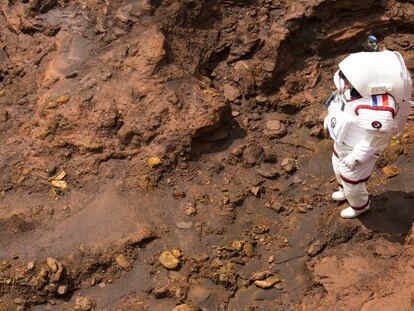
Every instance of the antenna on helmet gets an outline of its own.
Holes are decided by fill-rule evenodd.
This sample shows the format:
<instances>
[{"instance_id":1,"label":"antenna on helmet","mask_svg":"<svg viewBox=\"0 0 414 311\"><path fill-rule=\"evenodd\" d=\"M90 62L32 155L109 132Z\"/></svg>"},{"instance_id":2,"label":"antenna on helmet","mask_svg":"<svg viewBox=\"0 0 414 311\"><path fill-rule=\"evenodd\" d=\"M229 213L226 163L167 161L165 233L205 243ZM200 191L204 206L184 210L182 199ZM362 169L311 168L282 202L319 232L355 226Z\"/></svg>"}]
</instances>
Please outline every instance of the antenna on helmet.
<instances>
[{"instance_id":1,"label":"antenna on helmet","mask_svg":"<svg viewBox=\"0 0 414 311\"><path fill-rule=\"evenodd\" d=\"M364 49L368 52L373 52L378 51L378 40L376 36L372 35L369 35L371 36L368 36L367 40L364 45Z\"/></svg>"}]
</instances>

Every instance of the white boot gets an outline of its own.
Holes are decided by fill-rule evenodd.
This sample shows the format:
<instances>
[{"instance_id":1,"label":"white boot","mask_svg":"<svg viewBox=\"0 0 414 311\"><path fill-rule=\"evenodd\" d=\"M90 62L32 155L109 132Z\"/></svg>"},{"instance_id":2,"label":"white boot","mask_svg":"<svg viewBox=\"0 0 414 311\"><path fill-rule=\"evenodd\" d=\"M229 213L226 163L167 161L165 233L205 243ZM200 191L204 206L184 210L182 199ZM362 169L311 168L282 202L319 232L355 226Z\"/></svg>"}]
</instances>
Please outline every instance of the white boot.
<instances>
[{"instance_id":1,"label":"white boot","mask_svg":"<svg viewBox=\"0 0 414 311\"><path fill-rule=\"evenodd\" d=\"M332 199L335 201L339 201L337 202L343 201L347 200L346 199L345 193L343 189L344 188L340 188L339 190L333 193L332 194Z\"/></svg>"},{"instance_id":2,"label":"white boot","mask_svg":"<svg viewBox=\"0 0 414 311\"><path fill-rule=\"evenodd\" d=\"M367 205L364 209L358 210L356 210L351 207L350 206L342 210L341 213L340 212L342 218L347 219L352 219L357 217L362 214L366 212L370 209L370 205Z\"/></svg>"}]
</instances>

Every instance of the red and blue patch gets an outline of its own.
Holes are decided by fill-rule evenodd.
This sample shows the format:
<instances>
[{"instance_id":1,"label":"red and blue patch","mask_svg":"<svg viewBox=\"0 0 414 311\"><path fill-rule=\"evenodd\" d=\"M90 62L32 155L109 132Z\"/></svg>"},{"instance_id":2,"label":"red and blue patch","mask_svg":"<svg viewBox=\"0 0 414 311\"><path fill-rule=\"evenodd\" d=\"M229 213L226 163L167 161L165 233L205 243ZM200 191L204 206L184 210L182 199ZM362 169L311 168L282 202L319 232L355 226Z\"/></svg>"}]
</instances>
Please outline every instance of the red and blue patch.
<instances>
[{"instance_id":1,"label":"red and blue patch","mask_svg":"<svg viewBox=\"0 0 414 311\"><path fill-rule=\"evenodd\" d=\"M377 107L381 106L384 107L388 107L389 105L389 95L385 94L381 95L378 95L372 96L372 105L373 107Z\"/></svg>"},{"instance_id":2,"label":"red and blue patch","mask_svg":"<svg viewBox=\"0 0 414 311\"><path fill-rule=\"evenodd\" d=\"M396 113L394 108L390 100L391 95L385 94L381 94L383 95L377 95L371 96L371 105L360 105L355 108L355 113L358 117L359 113L359 109L367 109L381 111L387 111L391 112L393 118L395 117Z\"/></svg>"}]
</instances>

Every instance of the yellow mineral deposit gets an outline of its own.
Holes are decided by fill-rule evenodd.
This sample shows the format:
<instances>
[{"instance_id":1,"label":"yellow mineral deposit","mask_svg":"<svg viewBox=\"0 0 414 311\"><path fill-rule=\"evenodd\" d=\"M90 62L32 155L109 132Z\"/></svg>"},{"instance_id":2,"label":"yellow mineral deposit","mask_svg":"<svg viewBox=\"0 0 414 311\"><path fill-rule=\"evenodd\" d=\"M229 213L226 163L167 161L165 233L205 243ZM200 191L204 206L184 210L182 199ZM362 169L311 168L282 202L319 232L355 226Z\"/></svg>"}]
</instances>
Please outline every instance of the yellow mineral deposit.
<instances>
[{"instance_id":1,"label":"yellow mineral deposit","mask_svg":"<svg viewBox=\"0 0 414 311\"><path fill-rule=\"evenodd\" d=\"M150 168L153 168L161 164L161 159L158 157L155 156L153 157L148 158L147 163Z\"/></svg>"},{"instance_id":2,"label":"yellow mineral deposit","mask_svg":"<svg viewBox=\"0 0 414 311\"><path fill-rule=\"evenodd\" d=\"M63 180L66 176L66 172L63 170L61 170L58 174L50 178L49 180L54 188L65 189L67 188L67 182L64 180Z\"/></svg>"}]
</instances>

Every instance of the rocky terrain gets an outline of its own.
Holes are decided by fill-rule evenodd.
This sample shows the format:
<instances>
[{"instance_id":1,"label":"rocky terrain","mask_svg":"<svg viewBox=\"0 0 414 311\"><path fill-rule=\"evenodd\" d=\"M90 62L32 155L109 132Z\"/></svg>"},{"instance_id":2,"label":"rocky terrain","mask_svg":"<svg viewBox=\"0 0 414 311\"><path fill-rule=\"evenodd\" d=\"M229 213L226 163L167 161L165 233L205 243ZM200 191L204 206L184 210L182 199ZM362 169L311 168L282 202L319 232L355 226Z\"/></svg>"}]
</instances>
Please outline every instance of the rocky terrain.
<instances>
[{"instance_id":1,"label":"rocky terrain","mask_svg":"<svg viewBox=\"0 0 414 311\"><path fill-rule=\"evenodd\" d=\"M357 310L414 310L414 219L413 114L402 137L394 138L380 161L368 185L372 193L372 210L358 220L346 221L339 219L340 206L329 200L335 185L330 163L332 145L321 125L325 113L322 101L333 89L332 77L339 61L352 52L361 51L369 33L380 38L380 47L401 51L410 70L414 70L414 5L413 1L294 0L121 0L117 1L61 0L0 0L0 255L0 310Z\"/></svg>"}]
</instances>

